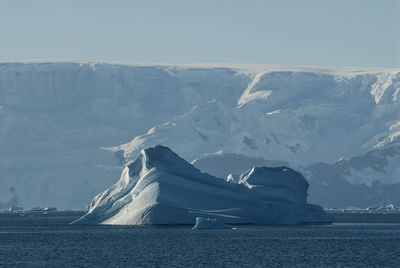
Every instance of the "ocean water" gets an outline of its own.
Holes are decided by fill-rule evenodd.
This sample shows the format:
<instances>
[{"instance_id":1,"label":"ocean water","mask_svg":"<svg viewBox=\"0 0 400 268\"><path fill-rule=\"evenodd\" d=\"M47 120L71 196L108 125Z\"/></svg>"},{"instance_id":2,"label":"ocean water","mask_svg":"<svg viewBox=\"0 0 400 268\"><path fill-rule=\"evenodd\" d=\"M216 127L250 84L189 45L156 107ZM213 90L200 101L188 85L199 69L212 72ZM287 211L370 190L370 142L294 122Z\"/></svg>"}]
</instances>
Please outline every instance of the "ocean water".
<instances>
[{"instance_id":1,"label":"ocean water","mask_svg":"<svg viewBox=\"0 0 400 268\"><path fill-rule=\"evenodd\" d=\"M351 216L346 217L348 223L337 223L330 225L278 226L262 226L240 225L233 230L192 230L190 226L159 226L145 227L123 226L80 226L68 225L77 215L60 214L48 215L34 215L0 214L0 267L400 267L400 224L394 220L389 223L372 223L366 215L362 221L367 223L351 223Z\"/></svg>"}]
</instances>

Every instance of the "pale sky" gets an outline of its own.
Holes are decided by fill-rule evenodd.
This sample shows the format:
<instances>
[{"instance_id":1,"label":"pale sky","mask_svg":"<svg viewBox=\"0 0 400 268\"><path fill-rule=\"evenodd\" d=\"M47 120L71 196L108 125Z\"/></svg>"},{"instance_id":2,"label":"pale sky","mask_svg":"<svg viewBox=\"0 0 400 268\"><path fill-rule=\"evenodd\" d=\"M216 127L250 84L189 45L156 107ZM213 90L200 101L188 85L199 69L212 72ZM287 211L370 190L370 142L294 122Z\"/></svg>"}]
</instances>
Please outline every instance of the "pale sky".
<instances>
[{"instance_id":1,"label":"pale sky","mask_svg":"<svg viewBox=\"0 0 400 268\"><path fill-rule=\"evenodd\" d=\"M138 63L252 63L339 66L374 67L400 67L400 0L244 0L240 1L232 0L145 0L139 1L113 0L0 0L0 61L12 61L50 59L65 59Z\"/></svg>"}]
</instances>

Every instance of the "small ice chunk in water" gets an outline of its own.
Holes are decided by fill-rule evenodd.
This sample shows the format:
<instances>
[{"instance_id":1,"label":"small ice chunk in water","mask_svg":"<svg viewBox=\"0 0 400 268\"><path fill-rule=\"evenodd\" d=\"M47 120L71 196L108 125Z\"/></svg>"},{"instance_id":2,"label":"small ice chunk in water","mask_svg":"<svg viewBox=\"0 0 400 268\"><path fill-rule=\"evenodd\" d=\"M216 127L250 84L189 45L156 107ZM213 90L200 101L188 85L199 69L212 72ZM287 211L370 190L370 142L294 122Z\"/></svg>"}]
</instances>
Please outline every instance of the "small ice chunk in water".
<instances>
[{"instance_id":1,"label":"small ice chunk in water","mask_svg":"<svg viewBox=\"0 0 400 268\"><path fill-rule=\"evenodd\" d=\"M219 222L215 219L206 218L202 217L196 217L196 222L193 228L194 229L232 229L232 226Z\"/></svg>"}]
</instances>

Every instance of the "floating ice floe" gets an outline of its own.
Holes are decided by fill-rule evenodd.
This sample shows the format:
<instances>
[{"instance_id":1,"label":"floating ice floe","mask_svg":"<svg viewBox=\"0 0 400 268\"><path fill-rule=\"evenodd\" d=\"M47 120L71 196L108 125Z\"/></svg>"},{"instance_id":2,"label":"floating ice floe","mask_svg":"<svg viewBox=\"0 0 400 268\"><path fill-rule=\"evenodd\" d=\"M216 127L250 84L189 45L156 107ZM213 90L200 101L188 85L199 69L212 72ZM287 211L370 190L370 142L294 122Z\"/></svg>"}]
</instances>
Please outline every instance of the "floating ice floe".
<instances>
[{"instance_id":1,"label":"floating ice floe","mask_svg":"<svg viewBox=\"0 0 400 268\"><path fill-rule=\"evenodd\" d=\"M194 229L232 229L232 226L220 222L215 219L206 218L202 217L196 217L196 222L193 228Z\"/></svg>"}]
</instances>

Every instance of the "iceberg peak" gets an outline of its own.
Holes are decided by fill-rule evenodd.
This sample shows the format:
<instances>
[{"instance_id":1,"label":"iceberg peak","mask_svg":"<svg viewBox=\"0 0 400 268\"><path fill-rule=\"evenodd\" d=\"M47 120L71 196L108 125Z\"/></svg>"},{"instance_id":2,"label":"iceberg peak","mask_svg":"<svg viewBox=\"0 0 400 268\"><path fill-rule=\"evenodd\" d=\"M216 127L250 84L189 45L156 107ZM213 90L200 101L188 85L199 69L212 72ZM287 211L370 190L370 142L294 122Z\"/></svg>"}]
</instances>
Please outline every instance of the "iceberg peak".
<instances>
[{"instance_id":1,"label":"iceberg peak","mask_svg":"<svg viewBox=\"0 0 400 268\"><path fill-rule=\"evenodd\" d=\"M146 168L149 169L156 167L163 170L172 170L179 166L180 168L195 169L195 168L180 157L169 148L165 146L159 145L154 146L150 147L141 150L141 155L143 158Z\"/></svg>"},{"instance_id":2,"label":"iceberg peak","mask_svg":"<svg viewBox=\"0 0 400 268\"><path fill-rule=\"evenodd\" d=\"M130 171L130 174L138 174L144 170L150 171L149 170L153 169L174 174L175 176L179 176L201 180L205 177L214 177L210 175L203 173L185 160L178 155L169 148L165 146L159 145L155 145L142 150L140 156L134 161L130 163L127 167ZM142 164L137 164L138 160L142 162ZM138 170L138 167L142 168L142 170Z\"/></svg>"}]
</instances>

